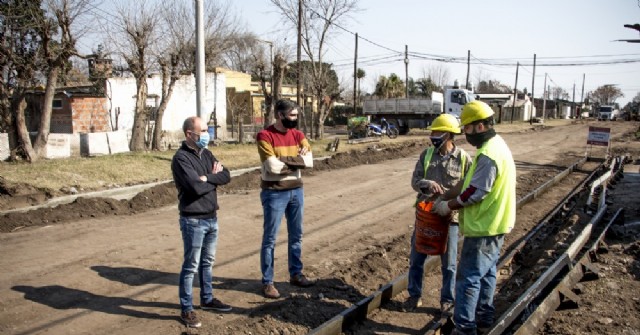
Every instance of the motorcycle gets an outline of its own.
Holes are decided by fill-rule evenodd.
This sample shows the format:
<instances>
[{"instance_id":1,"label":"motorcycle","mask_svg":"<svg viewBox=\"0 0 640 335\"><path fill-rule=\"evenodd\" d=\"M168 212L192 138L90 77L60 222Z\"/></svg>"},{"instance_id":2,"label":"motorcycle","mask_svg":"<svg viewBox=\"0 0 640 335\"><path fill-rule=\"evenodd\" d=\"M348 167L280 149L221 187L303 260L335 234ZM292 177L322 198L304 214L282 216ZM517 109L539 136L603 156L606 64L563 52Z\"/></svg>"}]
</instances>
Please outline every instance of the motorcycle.
<instances>
[{"instance_id":1,"label":"motorcycle","mask_svg":"<svg viewBox=\"0 0 640 335\"><path fill-rule=\"evenodd\" d=\"M367 124L367 136L381 136L386 135L390 138L393 139L397 137L399 133L399 129L393 124L389 123L385 126L372 123Z\"/></svg>"}]
</instances>

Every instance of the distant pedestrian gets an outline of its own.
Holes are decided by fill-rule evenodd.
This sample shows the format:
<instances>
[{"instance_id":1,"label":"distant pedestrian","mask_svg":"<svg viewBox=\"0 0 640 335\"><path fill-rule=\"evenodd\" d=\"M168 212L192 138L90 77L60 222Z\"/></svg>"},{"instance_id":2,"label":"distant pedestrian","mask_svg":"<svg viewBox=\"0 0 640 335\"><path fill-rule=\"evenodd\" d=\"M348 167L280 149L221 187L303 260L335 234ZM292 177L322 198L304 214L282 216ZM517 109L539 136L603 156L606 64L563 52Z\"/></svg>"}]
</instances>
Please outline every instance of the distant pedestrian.
<instances>
[{"instance_id":1,"label":"distant pedestrian","mask_svg":"<svg viewBox=\"0 0 640 335\"><path fill-rule=\"evenodd\" d=\"M461 181L464 177L465 171L469 171L471 163L471 158L468 153L454 144L454 136L461 133L460 124L454 116L447 114L442 114L434 120L431 127L430 140L433 146L429 147L422 152L415 166L411 183L412 187L417 193L417 210L420 210L421 202L432 202ZM440 294L440 305L442 314L448 313L453 306L454 298L458 236L458 219L457 210L443 218L448 223L448 234L446 242L446 251L440 255L442 275L442 288ZM419 251L415 242L420 242L416 237L418 228L416 224L411 242L411 250L409 262L408 287L409 297L405 303L405 310L411 311L422 305L421 297L423 288L424 264L428 255Z\"/></svg>"},{"instance_id":2,"label":"distant pedestrian","mask_svg":"<svg viewBox=\"0 0 640 335\"><path fill-rule=\"evenodd\" d=\"M495 133L493 116L494 112L485 102L473 101L464 105L461 115L461 121L467 141L477 148L476 155L459 191L456 198L446 201L437 201L434 206L434 211L441 215L446 215L452 210L461 209L463 217L460 225L464 238L456 284L456 296L453 320L456 328L453 334L476 334L477 330L483 332L494 324L495 312L493 301L496 285L497 264L504 241L504 234L509 233L514 227L516 215L516 167L510 150L505 141Z\"/></svg>"},{"instance_id":3,"label":"distant pedestrian","mask_svg":"<svg viewBox=\"0 0 640 335\"><path fill-rule=\"evenodd\" d=\"M214 297L212 283L212 267L214 263L218 233L217 210L219 209L216 191L217 186L226 184L230 182L230 172L215 157L207 148L210 139L206 124L198 117L188 117L183 124L183 129L185 140L175 154L172 161L172 170L174 181L178 191L179 204L178 208L180 213L179 221L183 242L183 262L179 282L179 297L181 308L181 318L187 327L199 328L201 324L194 310L192 299L193 294L192 290L194 275L198 271L200 287L200 305L203 310L230 311L231 307Z\"/></svg>"},{"instance_id":4,"label":"distant pedestrian","mask_svg":"<svg viewBox=\"0 0 640 335\"><path fill-rule=\"evenodd\" d=\"M303 275L302 249L304 196L301 169L313 167L311 148L303 133L296 129L298 121L298 107L289 100L278 100L275 105L275 111L276 123L259 132L257 136L257 143L259 155L262 163L261 176L261 186L262 190L260 196L264 214L263 235L260 258L262 277L262 292L265 297L274 299L279 298L280 294L274 284L274 251L277 236L283 215L286 216L288 236L288 267L291 285L306 287L315 284Z\"/></svg>"}]
</instances>

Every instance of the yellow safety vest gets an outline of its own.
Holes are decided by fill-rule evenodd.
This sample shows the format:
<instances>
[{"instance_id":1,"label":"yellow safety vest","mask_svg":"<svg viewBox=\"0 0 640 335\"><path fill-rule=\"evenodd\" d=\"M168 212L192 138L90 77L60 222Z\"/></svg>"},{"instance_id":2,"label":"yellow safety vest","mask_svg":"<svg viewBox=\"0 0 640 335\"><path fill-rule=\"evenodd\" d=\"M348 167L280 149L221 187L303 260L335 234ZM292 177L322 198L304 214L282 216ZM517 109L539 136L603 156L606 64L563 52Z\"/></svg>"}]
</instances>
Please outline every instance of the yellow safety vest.
<instances>
[{"instance_id":1,"label":"yellow safety vest","mask_svg":"<svg viewBox=\"0 0 640 335\"><path fill-rule=\"evenodd\" d=\"M463 190L469 186L474 174L479 156L483 154L495 162L498 174L491 190L481 202L462 208L463 219L461 221L462 235L472 237L493 236L508 233L514 228L516 213L516 171L511 152L506 143L498 134L497 135L488 141L478 150L463 184Z\"/></svg>"}]
</instances>

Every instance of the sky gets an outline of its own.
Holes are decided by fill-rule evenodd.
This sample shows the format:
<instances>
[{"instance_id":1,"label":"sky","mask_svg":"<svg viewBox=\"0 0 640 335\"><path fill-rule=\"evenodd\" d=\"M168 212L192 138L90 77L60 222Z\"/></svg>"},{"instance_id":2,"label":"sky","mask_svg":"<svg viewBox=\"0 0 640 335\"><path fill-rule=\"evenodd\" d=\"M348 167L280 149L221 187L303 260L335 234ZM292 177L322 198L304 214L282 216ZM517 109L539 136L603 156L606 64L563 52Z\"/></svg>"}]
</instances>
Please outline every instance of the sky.
<instances>
[{"instance_id":1,"label":"sky","mask_svg":"<svg viewBox=\"0 0 640 335\"><path fill-rule=\"evenodd\" d=\"M535 97L542 97L546 72L548 87L560 86L568 92L571 100L575 83L575 100L580 101L584 76L584 95L602 85L613 84L620 88L625 96L617 100L622 107L640 92L640 43L614 42L618 39L640 39L640 32L622 26L640 22L640 0L540 0L532 1L510 0L457 1L429 0L360 0L358 11L340 25L348 31L336 27L329 41L324 61L332 63L345 87L351 87L356 31L360 38L358 44L358 66L367 72L360 89L371 92L379 76L395 73L405 80L404 52L406 44L409 51L409 77L420 79L428 68L441 66L449 70L451 82L456 79L462 84L466 81L467 71L466 57L469 49L472 56L469 82L476 83L478 78L497 80L514 88L516 74L516 62L520 62L517 88L531 91L533 76L533 55L537 57L534 91ZM269 0L236 0L231 3L248 29L263 39L290 46L295 60L295 30L283 24L281 17ZM440 59L463 59L460 63L435 61L433 55ZM587 65L583 63L612 63L619 64ZM560 63L566 66L547 66Z\"/></svg>"}]
</instances>

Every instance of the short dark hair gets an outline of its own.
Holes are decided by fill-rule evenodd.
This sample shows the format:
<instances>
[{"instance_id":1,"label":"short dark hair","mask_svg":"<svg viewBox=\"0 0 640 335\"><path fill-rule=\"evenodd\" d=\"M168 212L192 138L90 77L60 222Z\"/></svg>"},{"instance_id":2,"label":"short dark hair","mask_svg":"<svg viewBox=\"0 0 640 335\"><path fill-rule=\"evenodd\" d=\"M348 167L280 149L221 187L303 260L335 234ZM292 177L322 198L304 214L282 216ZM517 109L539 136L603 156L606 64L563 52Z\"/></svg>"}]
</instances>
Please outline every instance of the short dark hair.
<instances>
[{"instance_id":1,"label":"short dark hair","mask_svg":"<svg viewBox=\"0 0 640 335\"><path fill-rule=\"evenodd\" d=\"M190 116L192 117L188 117L183 123L183 127L182 128L184 133L187 134L185 133L189 130L193 131L194 129L195 121L197 117L195 116Z\"/></svg>"},{"instance_id":2,"label":"short dark hair","mask_svg":"<svg viewBox=\"0 0 640 335\"><path fill-rule=\"evenodd\" d=\"M298 108L297 104L292 101L288 99L280 99L276 101L275 106L275 112L281 114L281 115L285 115L292 110Z\"/></svg>"}]
</instances>

